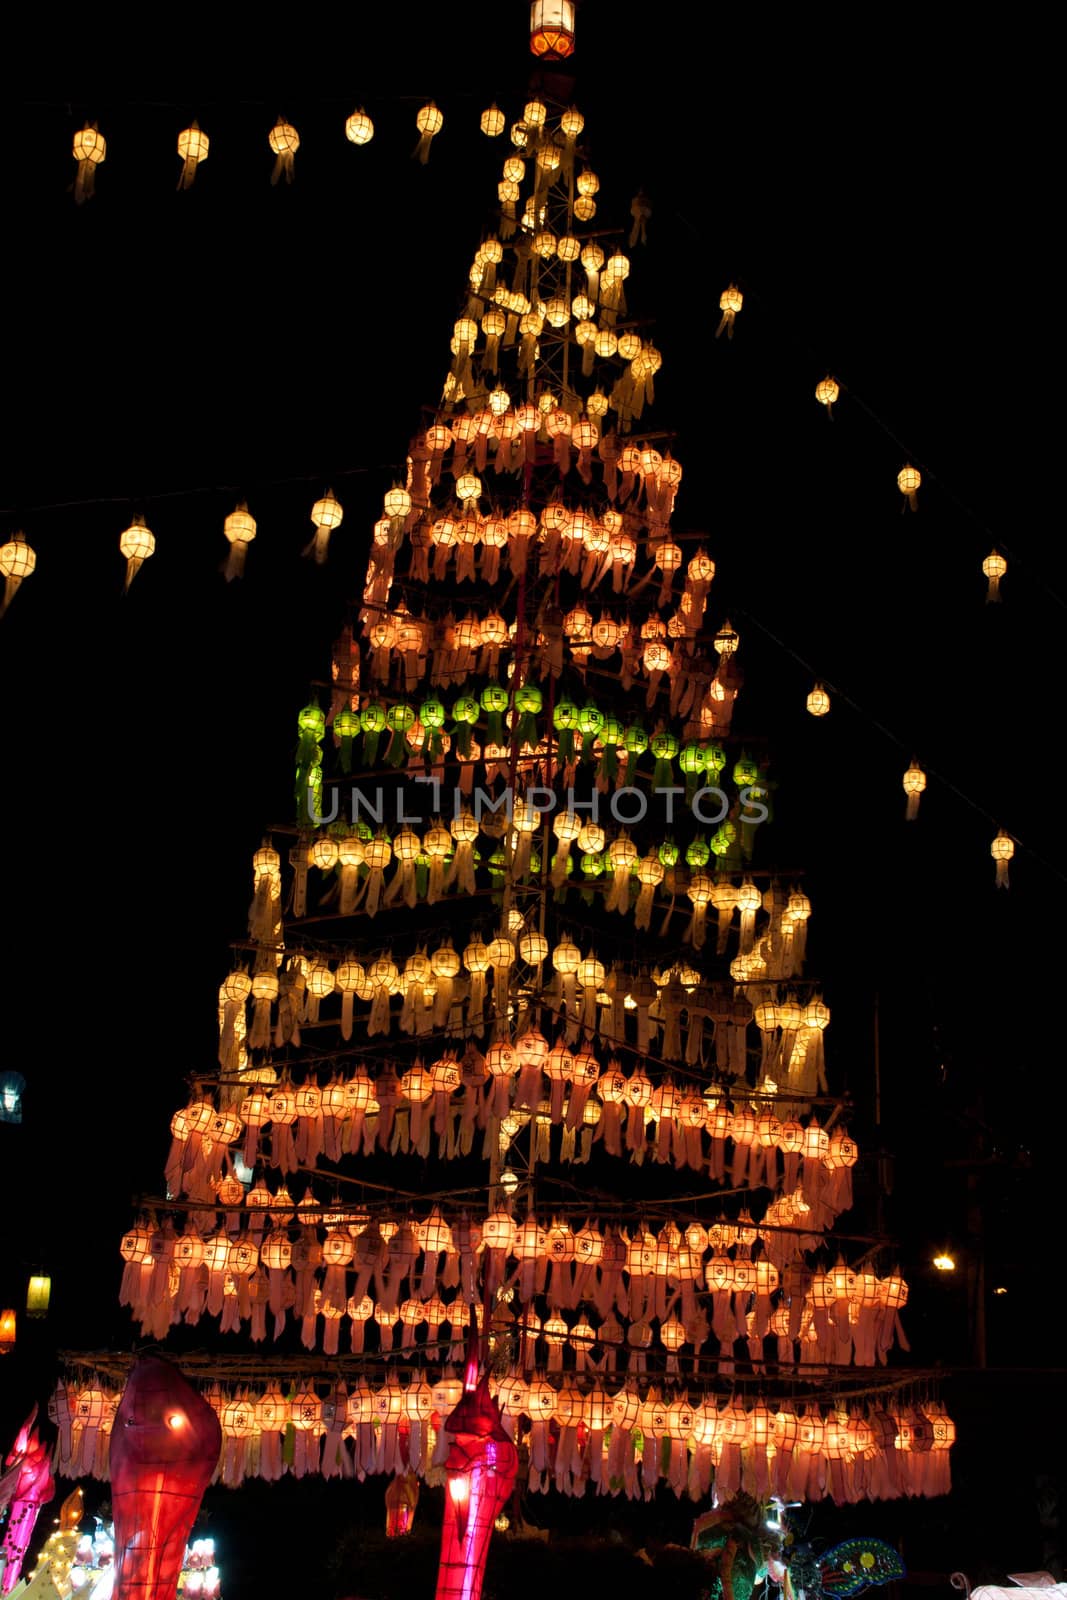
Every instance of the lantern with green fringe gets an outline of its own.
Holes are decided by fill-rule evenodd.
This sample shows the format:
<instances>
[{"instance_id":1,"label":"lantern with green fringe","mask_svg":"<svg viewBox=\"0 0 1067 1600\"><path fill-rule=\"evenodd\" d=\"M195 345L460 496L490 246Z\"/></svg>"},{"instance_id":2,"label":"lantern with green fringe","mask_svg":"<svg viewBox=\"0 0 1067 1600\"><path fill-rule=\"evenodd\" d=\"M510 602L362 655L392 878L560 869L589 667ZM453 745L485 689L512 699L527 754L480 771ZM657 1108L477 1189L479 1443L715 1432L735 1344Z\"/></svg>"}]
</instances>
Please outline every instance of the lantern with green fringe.
<instances>
[{"instance_id":1,"label":"lantern with green fringe","mask_svg":"<svg viewBox=\"0 0 1067 1600\"><path fill-rule=\"evenodd\" d=\"M403 764L407 753L405 741L405 736L416 722L416 714L414 708L405 704L398 704L389 708L386 714L386 725L391 734L391 738L385 760L388 766L399 768Z\"/></svg>"},{"instance_id":2,"label":"lantern with green fringe","mask_svg":"<svg viewBox=\"0 0 1067 1600\"><path fill-rule=\"evenodd\" d=\"M559 759L565 765L569 765L575 760L574 734L579 722L579 709L570 699L561 699L553 711L553 724L557 734L557 744Z\"/></svg>"},{"instance_id":3,"label":"lantern with green fringe","mask_svg":"<svg viewBox=\"0 0 1067 1600\"><path fill-rule=\"evenodd\" d=\"M464 761L469 760L471 751L471 730L478 720L479 710L478 702L473 696L465 695L457 698L452 707L454 726L452 731L453 747L458 758Z\"/></svg>"},{"instance_id":4,"label":"lantern with green fringe","mask_svg":"<svg viewBox=\"0 0 1067 1600\"><path fill-rule=\"evenodd\" d=\"M381 733L387 728L387 716L386 707L380 702L374 701L365 706L360 714L360 724L363 736L362 751L363 766L373 768L377 761Z\"/></svg>"},{"instance_id":5,"label":"lantern with green fringe","mask_svg":"<svg viewBox=\"0 0 1067 1600\"><path fill-rule=\"evenodd\" d=\"M655 762L653 777L653 789L670 789L673 785L674 774L671 760L679 752L679 741L676 735L666 730L661 730L653 735L649 743Z\"/></svg>"},{"instance_id":6,"label":"lantern with green fringe","mask_svg":"<svg viewBox=\"0 0 1067 1600\"><path fill-rule=\"evenodd\" d=\"M340 755L340 764L343 772L348 773L352 770L352 751L353 741L361 726L361 717L349 706L345 706L336 714L333 725L335 735L339 741Z\"/></svg>"},{"instance_id":7,"label":"lantern with green fringe","mask_svg":"<svg viewBox=\"0 0 1067 1600\"><path fill-rule=\"evenodd\" d=\"M520 746L525 745L535 749L539 740L536 718L543 708L543 695L540 688L533 684L524 684L516 690L514 700L516 710L519 714L518 737Z\"/></svg>"},{"instance_id":8,"label":"lantern with green fringe","mask_svg":"<svg viewBox=\"0 0 1067 1600\"><path fill-rule=\"evenodd\" d=\"M496 746L504 745L504 737L502 717L508 706L508 694L505 688L497 684L491 684L482 690L480 697L481 709L487 713L487 743Z\"/></svg>"}]
</instances>

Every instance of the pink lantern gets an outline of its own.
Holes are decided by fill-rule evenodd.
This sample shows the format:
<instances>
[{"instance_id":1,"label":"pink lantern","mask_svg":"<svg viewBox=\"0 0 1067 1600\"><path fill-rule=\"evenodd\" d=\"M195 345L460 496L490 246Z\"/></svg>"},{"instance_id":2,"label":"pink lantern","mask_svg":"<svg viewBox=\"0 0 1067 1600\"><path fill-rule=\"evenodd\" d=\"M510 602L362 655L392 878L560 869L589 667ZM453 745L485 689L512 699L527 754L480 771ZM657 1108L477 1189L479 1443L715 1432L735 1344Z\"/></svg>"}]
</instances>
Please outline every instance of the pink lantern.
<instances>
[{"instance_id":1,"label":"pink lantern","mask_svg":"<svg viewBox=\"0 0 1067 1600\"><path fill-rule=\"evenodd\" d=\"M143 1355L132 1368L115 1417L110 1444L109 1461L116 1544L116 1595L125 1600L169 1600L176 1593L183 1555L204 1494L219 1461L223 1436L217 1414L172 1364L154 1355Z\"/></svg>"}]
</instances>

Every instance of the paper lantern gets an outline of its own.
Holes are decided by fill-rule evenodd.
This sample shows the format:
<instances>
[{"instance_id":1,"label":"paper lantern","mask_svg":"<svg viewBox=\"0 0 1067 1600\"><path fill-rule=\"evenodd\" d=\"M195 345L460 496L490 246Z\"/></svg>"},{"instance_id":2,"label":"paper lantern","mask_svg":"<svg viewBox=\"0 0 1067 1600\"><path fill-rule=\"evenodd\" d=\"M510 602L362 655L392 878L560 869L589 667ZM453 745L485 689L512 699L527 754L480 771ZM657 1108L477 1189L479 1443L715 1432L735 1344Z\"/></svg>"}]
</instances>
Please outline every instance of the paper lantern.
<instances>
[{"instance_id":1,"label":"paper lantern","mask_svg":"<svg viewBox=\"0 0 1067 1600\"><path fill-rule=\"evenodd\" d=\"M199 127L195 120L178 134L177 151L183 163L177 187L181 190L190 188L195 178L198 165L209 157L210 139Z\"/></svg>"},{"instance_id":2,"label":"paper lantern","mask_svg":"<svg viewBox=\"0 0 1067 1600\"><path fill-rule=\"evenodd\" d=\"M1007 570L1007 561L995 548L985 559L982 563L982 570L988 581L986 603L999 602L1001 598L999 584Z\"/></svg>"},{"instance_id":3,"label":"paper lantern","mask_svg":"<svg viewBox=\"0 0 1067 1600\"><path fill-rule=\"evenodd\" d=\"M898 488L904 498L904 510L917 511L917 495L921 482L921 474L918 469L910 465L905 467L898 473L897 480Z\"/></svg>"},{"instance_id":4,"label":"paper lantern","mask_svg":"<svg viewBox=\"0 0 1067 1600\"><path fill-rule=\"evenodd\" d=\"M719 304L722 315L714 337L719 338L724 331L732 340L736 318L742 307L743 301L742 292L732 283L721 294Z\"/></svg>"},{"instance_id":5,"label":"paper lantern","mask_svg":"<svg viewBox=\"0 0 1067 1600\"><path fill-rule=\"evenodd\" d=\"M169 1600L176 1592L184 1552L205 1491L218 1465L223 1436L217 1414L171 1363L152 1355L141 1355L131 1369L115 1418L110 1440L109 1467L116 1550L116 1590L142 1600Z\"/></svg>"},{"instance_id":6,"label":"paper lantern","mask_svg":"<svg viewBox=\"0 0 1067 1600\"><path fill-rule=\"evenodd\" d=\"M358 146L366 145L372 138L374 133L374 125L371 119L362 108L358 108L346 120L345 127L346 137L349 141Z\"/></svg>"},{"instance_id":7,"label":"paper lantern","mask_svg":"<svg viewBox=\"0 0 1067 1600\"><path fill-rule=\"evenodd\" d=\"M990 852L996 864L996 872L995 881L996 887L1009 888L1009 863L1014 854L1014 841L1002 828L991 843Z\"/></svg>"},{"instance_id":8,"label":"paper lantern","mask_svg":"<svg viewBox=\"0 0 1067 1600\"><path fill-rule=\"evenodd\" d=\"M826 408L828 416L832 419L832 408L839 398L840 390L838 383L832 376L828 375L816 385L815 397L818 402Z\"/></svg>"},{"instance_id":9,"label":"paper lantern","mask_svg":"<svg viewBox=\"0 0 1067 1600\"><path fill-rule=\"evenodd\" d=\"M120 536L119 544L120 552L127 562L124 586L124 592L129 590L130 585L145 560L151 557L155 550L155 538L146 525L142 515L134 515L130 525Z\"/></svg>"},{"instance_id":10,"label":"paper lantern","mask_svg":"<svg viewBox=\"0 0 1067 1600\"><path fill-rule=\"evenodd\" d=\"M36 564L36 554L26 541L22 532L16 532L12 539L0 547L0 574L5 578L5 590L0 605L0 617L6 611L24 579L34 572Z\"/></svg>"},{"instance_id":11,"label":"paper lantern","mask_svg":"<svg viewBox=\"0 0 1067 1600\"><path fill-rule=\"evenodd\" d=\"M817 682L812 690L808 695L806 701L806 707L809 713L815 717L821 717L826 715L830 708L830 700L829 696L821 684Z\"/></svg>"},{"instance_id":12,"label":"paper lantern","mask_svg":"<svg viewBox=\"0 0 1067 1600\"><path fill-rule=\"evenodd\" d=\"M227 581L243 575L247 548L256 536L257 525L244 502L239 502L235 510L226 517L224 524L224 534L231 547L230 552L224 571L224 575Z\"/></svg>"},{"instance_id":13,"label":"paper lantern","mask_svg":"<svg viewBox=\"0 0 1067 1600\"><path fill-rule=\"evenodd\" d=\"M270 131L268 138L269 145L275 157L270 183L275 186L283 177L286 184L291 184L294 177L295 154L300 147L300 138L296 129L279 115L275 125Z\"/></svg>"},{"instance_id":14,"label":"paper lantern","mask_svg":"<svg viewBox=\"0 0 1067 1600\"><path fill-rule=\"evenodd\" d=\"M87 124L74 135L72 153L78 165L74 185L74 196L76 203L80 204L94 195L96 168L106 160L107 142L95 123Z\"/></svg>"},{"instance_id":15,"label":"paper lantern","mask_svg":"<svg viewBox=\"0 0 1067 1600\"><path fill-rule=\"evenodd\" d=\"M906 808L906 821L915 820L918 815L920 798L926 787L927 780L924 772L917 762L913 760L903 776L903 787L907 797Z\"/></svg>"},{"instance_id":16,"label":"paper lantern","mask_svg":"<svg viewBox=\"0 0 1067 1600\"><path fill-rule=\"evenodd\" d=\"M415 157L422 165L427 163L432 139L443 127L443 115L432 100L420 109L416 116L416 124L420 136L414 152Z\"/></svg>"}]
</instances>

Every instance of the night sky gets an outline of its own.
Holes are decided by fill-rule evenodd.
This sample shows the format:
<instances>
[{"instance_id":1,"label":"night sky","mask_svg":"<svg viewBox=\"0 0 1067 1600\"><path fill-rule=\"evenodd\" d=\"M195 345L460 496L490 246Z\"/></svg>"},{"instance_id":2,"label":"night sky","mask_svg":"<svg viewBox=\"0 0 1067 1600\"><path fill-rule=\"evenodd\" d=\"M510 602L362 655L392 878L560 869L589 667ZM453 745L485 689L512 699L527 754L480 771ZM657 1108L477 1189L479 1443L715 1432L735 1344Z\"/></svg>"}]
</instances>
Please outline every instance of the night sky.
<instances>
[{"instance_id":1,"label":"night sky","mask_svg":"<svg viewBox=\"0 0 1067 1600\"><path fill-rule=\"evenodd\" d=\"M1041 1305L1061 1149L1057 1070L1064 858L1055 768L1067 586L1049 489L1053 422L1039 394L1049 374L1051 161L1039 95L1023 96L1023 45L994 30L937 48L902 16L866 17L864 38L806 29L768 41L757 22L696 22L677 4L626 30L615 6L582 7L573 91L601 183L597 222L629 232L631 198L643 185L653 211L626 288L631 314L652 319L663 361L649 423L669 431L685 471L674 526L705 533L718 570L709 605L739 629L745 678L733 729L772 753L776 811L761 860L804 873L814 905L809 964L830 1003L829 1077L856 1100L853 1128L867 1157L856 1188L870 1223L877 1185L873 1039L879 1018L882 1138L893 1184L884 1211L913 1294L905 1320L916 1365L945 1364L948 1407L961 1421L953 1504L876 1509L866 1526L913 1540L915 1567L993 1574L1045 1565L1033 1480L1056 1467L1046 1418L1063 1407L1060 1341ZM525 6L509 2L456 42L456 12L381 20L352 40L347 71L324 41L322 72L274 70L174 88L141 74L137 98L36 82L15 97L4 181L1 540L24 528L39 564L0 623L3 1066L27 1078L24 1125L0 1128L0 1300L17 1306L35 1262L53 1271L53 1312L0 1367L5 1446L33 1397L44 1403L54 1348L132 1347L135 1332L117 1306L118 1242L140 1193L156 1193L186 1074L215 1060L215 990L245 929L253 854L265 824L289 820L294 721L360 586L372 525L423 411L437 402L472 251L491 224L502 144L478 133L478 112L494 97L513 119L526 96ZM973 1307L927 1266L934 1245L973 1250L976 1207L985 1226L988 1373L976 1376ZM92 203L74 206L70 139L88 117L110 142ZM260 525L243 582L224 583L222 519L245 496ZM332 486L346 511L325 569L301 559L311 502ZM157 537L157 552L124 597L118 535L139 510ZM267 132L282 111L302 132L294 185L271 187ZM176 133L195 115L213 142L191 192L177 193ZM426 167L413 161L416 109L432 95L446 117ZM1011 1533L974 1532L974 1504L996 1474ZM917 824L905 826L901 774L915 756L930 775ZM1000 826L1017 838L1009 893L996 892L989 843ZM733 340L714 339L720 292L732 279L746 296ZM995 544L1009 559L1002 606L987 606L980 563ZM894 480L906 461L923 470L918 514L905 514ZM1010 1472L987 1432L1015 1405L1020 1409ZM363 103L377 126L365 150L345 142L344 117ZM828 370L844 387L831 424L812 391ZM815 677L834 702L821 723L803 709ZM212 1491L220 1531L234 1502Z\"/></svg>"}]
</instances>

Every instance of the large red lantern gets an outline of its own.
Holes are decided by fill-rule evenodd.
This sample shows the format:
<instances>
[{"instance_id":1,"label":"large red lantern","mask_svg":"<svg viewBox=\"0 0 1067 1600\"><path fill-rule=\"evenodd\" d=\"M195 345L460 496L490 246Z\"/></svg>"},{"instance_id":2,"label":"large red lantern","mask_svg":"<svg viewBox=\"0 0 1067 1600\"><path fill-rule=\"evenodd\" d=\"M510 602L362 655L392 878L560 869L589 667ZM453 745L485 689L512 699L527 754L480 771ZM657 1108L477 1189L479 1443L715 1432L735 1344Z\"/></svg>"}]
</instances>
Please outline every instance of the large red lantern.
<instances>
[{"instance_id":1,"label":"large red lantern","mask_svg":"<svg viewBox=\"0 0 1067 1600\"><path fill-rule=\"evenodd\" d=\"M143 1355L133 1365L114 1419L109 1457L116 1554L114 1600L173 1600L182 1566L182 1558L205 1491L218 1464L222 1442L221 1427L216 1413L172 1364L157 1356Z\"/></svg>"},{"instance_id":2,"label":"large red lantern","mask_svg":"<svg viewBox=\"0 0 1067 1600\"><path fill-rule=\"evenodd\" d=\"M472 1314L463 1396L442 1425L451 1442L446 1462L446 1496L436 1600L477 1600L481 1593L488 1548L495 1520L507 1502L514 1483L518 1464L518 1452L504 1429L496 1400L490 1394L487 1374L478 1379L479 1345L476 1317Z\"/></svg>"}]
</instances>

